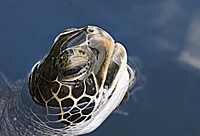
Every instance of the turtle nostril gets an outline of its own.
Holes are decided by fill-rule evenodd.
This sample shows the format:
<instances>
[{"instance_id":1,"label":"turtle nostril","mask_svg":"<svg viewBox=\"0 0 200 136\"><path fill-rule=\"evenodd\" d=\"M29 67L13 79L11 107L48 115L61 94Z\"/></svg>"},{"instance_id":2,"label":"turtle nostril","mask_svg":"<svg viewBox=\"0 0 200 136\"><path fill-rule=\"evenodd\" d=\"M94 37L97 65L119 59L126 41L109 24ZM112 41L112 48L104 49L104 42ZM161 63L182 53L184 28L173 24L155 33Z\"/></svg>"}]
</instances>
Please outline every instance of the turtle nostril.
<instances>
[{"instance_id":1,"label":"turtle nostril","mask_svg":"<svg viewBox=\"0 0 200 136\"><path fill-rule=\"evenodd\" d=\"M89 27L88 32L93 33L94 31L94 30L90 28Z\"/></svg>"}]
</instances>

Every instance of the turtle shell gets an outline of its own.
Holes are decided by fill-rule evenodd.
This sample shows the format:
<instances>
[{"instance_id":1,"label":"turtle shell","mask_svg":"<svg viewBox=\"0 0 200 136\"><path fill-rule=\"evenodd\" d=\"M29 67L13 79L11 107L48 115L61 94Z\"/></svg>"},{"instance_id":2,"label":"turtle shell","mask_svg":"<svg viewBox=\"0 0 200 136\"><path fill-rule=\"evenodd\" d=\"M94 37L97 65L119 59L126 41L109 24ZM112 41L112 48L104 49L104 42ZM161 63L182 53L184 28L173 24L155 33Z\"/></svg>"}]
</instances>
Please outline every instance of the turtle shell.
<instances>
[{"instance_id":1,"label":"turtle shell","mask_svg":"<svg viewBox=\"0 0 200 136\"><path fill-rule=\"evenodd\" d=\"M33 106L31 111L48 126L54 129L64 129L68 134L72 133L78 135L91 132L101 124L113 111L121 102L131 83L129 82L133 82L134 74L133 70L127 67L127 54L125 49L120 43L115 43L112 37L106 32L100 28L95 26L89 26L79 29L74 28L66 30L57 36L49 53L33 67L30 76L28 85L30 94L33 100L36 104Z\"/></svg>"}]
</instances>

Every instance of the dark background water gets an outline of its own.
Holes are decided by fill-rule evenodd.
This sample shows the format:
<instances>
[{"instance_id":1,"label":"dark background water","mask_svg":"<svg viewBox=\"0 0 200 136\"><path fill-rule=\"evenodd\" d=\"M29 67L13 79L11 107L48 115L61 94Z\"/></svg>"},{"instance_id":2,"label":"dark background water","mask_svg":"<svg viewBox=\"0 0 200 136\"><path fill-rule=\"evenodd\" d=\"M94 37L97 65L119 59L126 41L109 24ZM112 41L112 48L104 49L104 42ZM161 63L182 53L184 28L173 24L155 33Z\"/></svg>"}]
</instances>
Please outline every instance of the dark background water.
<instances>
[{"instance_id":1,"label":"dark background water","mask_svg":"<svg viewBox=\"0 0 200 136\"><path fill-rule=\"evenodd\" d=\"M88 135L108 136L112 135L119 136L123 135L128 136L200 136L200 31L200 1L196 0L131 0L115 1L107 0L103 1L87 0L61 0L57 1L53 0L11 0L0 0L0 69L9 77L13 80L20 78L24 78L30 70L34 63L41 59L50 48L54 39L60 32L69 27L81 27L87 25L96 25L102 27L112 35L116 40L124 44L128 51L131 60L135 62L143 79L142 80L141 89L135 93L136 101L130 101L122 106L129 112L129 116L125 116L114 114L107 119L100 128Z\"/></svg>"}]
</instances>

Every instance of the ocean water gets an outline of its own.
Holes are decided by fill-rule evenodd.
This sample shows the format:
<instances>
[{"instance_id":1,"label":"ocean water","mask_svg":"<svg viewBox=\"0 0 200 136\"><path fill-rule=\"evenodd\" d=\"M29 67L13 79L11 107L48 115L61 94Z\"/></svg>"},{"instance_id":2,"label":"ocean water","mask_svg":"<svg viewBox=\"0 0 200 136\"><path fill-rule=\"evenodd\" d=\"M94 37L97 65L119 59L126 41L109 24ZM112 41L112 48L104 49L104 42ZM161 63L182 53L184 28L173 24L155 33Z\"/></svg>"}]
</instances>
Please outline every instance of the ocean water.
<instances>
[{"instance_id":1,"label":"ocean water","mask_svg":"<svg viewBox=\"0 0 200 136\"><path fill-rule=\"evenodd\" d=\"M0 70L4 72L10 79L15 80L25 78L33 65L44 56L46 52L50 49L54 39L57 35L65 29L71 27L82 27L88 25L96 25L106 30L113 36L115 40L121 42L126 48L128 52L130 60L134 63L138 70L138 79L140 83L136 88L135 94L127 104L123 104L120 110L128 112L128 116L113 114L95 131L87 136L190 136L200 136L200 1L196 0L129 0L119 1L103 0L99 1L93 0L61 0L57 1L51 0L46 1L36 0L20 0L16 1L6 0L1 0L0 5Z\"/></svg>"}]
</instances>

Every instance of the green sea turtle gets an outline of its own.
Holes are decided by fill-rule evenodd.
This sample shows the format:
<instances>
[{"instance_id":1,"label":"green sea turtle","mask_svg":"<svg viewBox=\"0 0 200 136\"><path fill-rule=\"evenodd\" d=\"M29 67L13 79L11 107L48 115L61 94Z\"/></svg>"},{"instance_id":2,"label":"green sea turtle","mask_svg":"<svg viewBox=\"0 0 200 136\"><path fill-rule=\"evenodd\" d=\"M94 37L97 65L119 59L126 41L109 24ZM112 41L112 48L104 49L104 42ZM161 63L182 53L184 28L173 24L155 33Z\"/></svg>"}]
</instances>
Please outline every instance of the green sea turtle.
<instances>
[{"instance_id":1,"label":"green sea turtle","mask_svg":"<svg viewBox=\"0 0 200 136\"><path fill-rule=\"evenodd\" d=\"M13 84L10 82L1 74L0 90L8 90L0 100L0 136L28 136L33 135L37 136L44 135L48 136L53 135L65 135L69 136L74 135L81 135L91 132L101 125L104 120L117 108L135 82L135 70L127 65L127 54L125 48L120 44L115 42L109 34L100 28L95 26L88 26L80 29L72 28L66 30L57 36L49 53L40 61L34 65L27 79L21 84Z\"/></svg>"}]
</instances>

